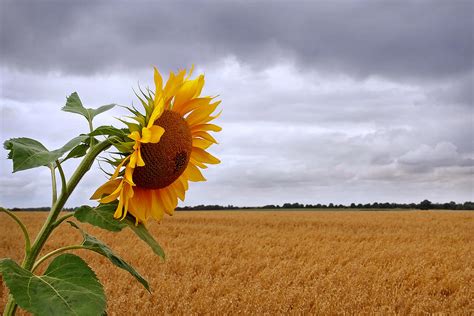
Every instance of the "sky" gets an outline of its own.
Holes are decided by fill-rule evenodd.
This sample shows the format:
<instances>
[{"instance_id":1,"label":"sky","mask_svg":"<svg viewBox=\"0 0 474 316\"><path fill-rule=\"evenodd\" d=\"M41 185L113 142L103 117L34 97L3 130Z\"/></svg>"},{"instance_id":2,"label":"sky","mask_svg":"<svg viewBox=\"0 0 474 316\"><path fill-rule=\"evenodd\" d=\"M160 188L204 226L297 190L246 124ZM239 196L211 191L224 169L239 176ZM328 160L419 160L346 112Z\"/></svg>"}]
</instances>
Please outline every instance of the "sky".
<instances>
[{"instance_id":1,"label":"sky","mask_svg":"<svg viewBox=\"0 0 474 316\"><path fill-rule=\"evenodd\" d=\"M205 95L219 95L223 112L217 122L224 130L215 135L220 143L209 150L223 162L204 171L207 182L192 183L183 205L210 204L252 206L290 202L317 203L419 202L424 199L439 202L474 200L474 2L466 0L436 1L161 1L12 1L0 0L0 140L25 136L39 140L50 149L58 148L77 135L88 131L87 122L79 116L60 111L67 96L76 90L87 108L112 103L127 105L138 104L133 92L138 86L153 86L153 65L165 74L195 65L195 73L206 74ZM0 155L0 205L8 207L36 207L49 205L51 199L49 169L42 168L12 173L12 164L4 150ZM95 164L70 198L67 207L93 203L88 198L107 178ZM107 124L122 126L115 118L126 114L120 107L96 118L96 126ZM72 160L65 165L66 174L70 175L79 161Z\"/></svg>"}]
</instances>

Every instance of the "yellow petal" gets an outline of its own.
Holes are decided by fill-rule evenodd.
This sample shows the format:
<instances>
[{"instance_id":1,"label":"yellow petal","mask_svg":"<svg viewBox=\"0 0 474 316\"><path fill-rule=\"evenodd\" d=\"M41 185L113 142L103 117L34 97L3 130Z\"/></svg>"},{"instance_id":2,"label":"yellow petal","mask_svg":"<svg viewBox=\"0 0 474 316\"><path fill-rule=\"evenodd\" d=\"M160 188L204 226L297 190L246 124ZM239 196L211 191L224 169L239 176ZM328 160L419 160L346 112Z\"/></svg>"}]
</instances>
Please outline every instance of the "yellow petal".
<instances>
[{"instance_id":1,"label":"yellow petal","mask_svg":"<svg viewBox=\"0 0 474 316\"><path fill-rule=\"evenodd\" d=\"M214 142L205 139L199 138L193 138L192 141L192 146L195 147L203 149L206 149L210 147L213 143Z\"/></svg>"},{"instance_id":2,"label":"yellow petal","mask_svg":"<svg viewBox=\"0 0 474 316\"><path fill-rule=\"evenodd\" d=\"M133 181L133 174L134 168L133 168L129 165L128 165L125 170L125 174L124 177L127 182L131 185L135 185Z\"/></svg>"},{"instance_id":3,"label":"yellow petal","mask_svg":"<svg viewBox=\"0 0 474 316\"><path fill-rule=\"evenodd\" d=\"M134 195L133 187L131 185L127 184L124 185L123 195L122 199L123 199L124 206L123 211L122 218L123 220L126 216L128 211L129 203L130 200Z\"/></svg>"},{"instance_id":4,"label":"yellow petal","mask_svg":"<svg viewBox=\"0 0 474 316\"><path fill-rule=\"evenodd\" d=\"M144 143L158 143L165 131L163 127L155 125L154 125L149 128L143 128L142 131L142 138L141 142Z\"/></svg>"},{"instance_id":5,"label":"yellow petal","mask_svg":"<svg viewBox=\"0 0 474 316\"><path fill-rule=\"evenodd\" d=\"M176 203L173 200L173 198L171 194L170 195L171 191L166 188L161 190L159 196L164 206L164 210L167 214L171 215L173 214Z\"/></svg>"},{"instance_id":6,"label":"yellow petal","mask_svg":"<svg viewBox=\"0 0 474 316\"><path fill-rule=\"evenodd\" d=\"M140 167L145 165L145 163L143 159L141 154L141 150L139 149L137 152L137 166L141 166Z\"/></svg>"},{"instance_id":7,"label":"yellow petal","mask_svg":"<svg viewBox=\"0 0 474 316\"><path fill-rule=\"evenodd\" d=\"M196 98L192 99L187 102L180 105L181 106L176 106L176 104L173 108L173 111L175 111L179 113L183 116L193 110L200 107L207 106L209 105L213 98L207 97L203 98Z\"/></svg>"},{"instance_id":8,"label":"yellow petal","mask_svg":"<svg viewBox=\"0 0 474 316\"><path fill-rule=\"evenodd\" d=\"M150 213L151 215L155 220L160 221L163 217L164 213L163 208L160 201L158 196L159 194L159 190L149 190L150 198Z\"/></svg>"},{"instance_id":9,"label":"yellow petal","mask_svg":"<svg viewBox=\"0 0 474 316\"><path fill-rule=\"evenodd\" d=\"M102 204L106 204L114 201L118 199L120 195L120 190L119 192L111 194L110 195L103 198L97 201Z\"/></svg>"},{"instance_id":10,"label":"yellow petal","mask_svg":"<svg viewBox=\"0 0 474 316\"><path fill-rule=\"evenodd\" d=\"M184 77L186 73L186 70L182 70L175 76L173 72L171 72L165 87L164 90L165 102L167 102L169 98L173 97L182 84L183 82Z\"/></svg>"},{"instance_id":11,"label":"yellow petal","mask_svg":"<svg viewBox=\"0 0 474 316\"><path fill-rule=\"evenodd\" d=\"M218 132L222 130L222 128L214 124L200 124L191 127L191 132L193 133L199 131L211 131Z\"/></svg>"},{"instance_id":12,"label":"yellow petal","mask_svg":"<svg viewBox=\"0 0 474 316\"><path fill-rule=\"evenodd\" d=\"M181 183L183 186L185 191L187 191L189 187L188 181L186 177L180 176L180 178L178 179Z\"/></svg>"},{"instance_id":13,"label":"yellow petal","mask_svg":"<svg viewBox=\"0 0 474 316\"><path fill-rule=\"evenodd\" d=\"M195 93L194 97L198 97L201 93L204 85L205 84L204 75L200 75L198 78L198 86Z\"/></svg>"},{"instance_id":14,"label":"yellow petal","mask_svg":"<svg viewBox=\"0 0 474 316\"><path fill-rule=\"evenodd\" d=\"M192 133L193 138L196 137L198 137L209 141L213 143L218 144L217 140L212 136L208 133L204 131L197 131Z\"/></svg>"},{"instance_id":15,"label":"yellow petal","mask_svg":"<svg viewBox=\"0 0 474 316\"><path fill-rule=\"evenodd\" d=\"M155 97L155 103L154 108L151 115L149 120L147 124L148 129L149 128L153 125L157 118L161 117L162 114L164 110L164 101L162 97Z\"/></svg>"},{"instance_id":16,"label":"yellow petal","mask_svg":"<svg viewBox=\"0 0 474 316\"><path fill-rule=\"evenodd\" d=\"M207 169L208 167L203 163L197 160L191 156L190 159L190 163L191 163L198 167L202 169Z\"/></svg>"},{"instance_id":17,"label":"yellow petal","mask_svg":"<svg viewBox=\"0 0 474 316\"><path fill-rule=\"evenodd\" d=\"M189 80L189 79L192 75L195 67L193 63L188 74L185 79L185 80Z\"/></svg>"},{"instance_id":18,"label":"yellow petal","mask_svg":"<svg viewBox=\"0 0 474 316\"><path fill-rule=\"evenodd\" d=\"M121 190L120 195L119 201L118 205L114 214L114 218L120 218L122 216L123 206L123 190Z\"/></svg>"},{"instance_id":19,"label":"yellow petal","mask_svg":"<svg viewBox=\"0 0 474 316\"><path fill-rule=\"evenodd\" d=\"M146 194L147 190L138 188L134 188L134 195L132 199L130 201L130 211L138 220L142 222L146 222L146 221L149 217L150 212L149 211L150 206L149 199Z\"/></svg>"},{"instance_id":20,"label":"yellow petal","mask_svg":"<svg viewBox=\"0 0 474 316\"><path fill-rule=\"evenodd\" d=\"M114 179L117 178L118 174L119 174L121 169L125 163L130 157L130 155L128 156L122 160L122 161L116 168L114 173L111 178L112 181Z\"/></svg>"},{"instance_id":21,"label":"yellow petal","mask_svg":"<svg viewBox=\"0 0 474 316\"><path fill-rule=\"evenodd\" d=\"M182 104L186 103L194 97L198 88L199 82L198 78L193 80L190 80L186 81L182 84L177 92L174 101L174 105L172 106L180 108Z\"/></svg>"},{"instance_id":22,"label":"yellow petal","mask_svg":"<svg viewBox=\"0 0 474 316\"><path fill-rule=\"evenodd\" d=\"M207 122L211 120L216 117L211 117L210 114L212 114L220 103L222 101L219 101L204 107L200 107L193 111L186 119L186 120L190 126L195 125L202 124Z\"/></svg>"},{"instance_id":23,"label":"yellow petal","mask_svg":"<svg viewBox=\"0 0 474 316\"><path fill-rule=\"evenodd\" d=\"M189 181L196 182L202 181L206 181L199 169L195 166L191 164L188 164L187 168L186 168L184 173Z\"/></svg>"},{"instance_id":24,"label":"yellow petal","mask_svg":"<svg viewBox=\"0 0 474 316\"><path fill-rule=\"evenodd\" d=\"M140 141L141 139L140 133L137 131L135 131L131 133L128 136L129 138L134 140L136 141Z\"/></svg>"},{"instance_id":25,"label":"yellow petal","mask_svg":"<svg viewBox=\"0 0 474 316\"><path fill-rule=\"evenodd\" d=\"M185 197L185 190L183 185L181 181L177 180L172 185L175 192L178 198L182 201L184 201Z\"/></svg>"},{"instance_id":26,"label":"yellow petal","mask_svg":"<svg viewBox=\"0 0 474 316\"><path fill-rule=\"evenodd\" d=\"M159 91L160 94L161 93L163 85L163 80L161 75L156 67L154 67L154 74L155 92L156 90L155 95L157 95Z\"/></svg>"},{"instance_id":27,"label":"yellow petal","mask_svg":"<svg viewBox=\"0 0 474 316\"><path fill-rule=\"evenodd\" d=\"M104 195L108 195L115 191L120 184L120 182L123 180L119 179L113 179L115 180L110 180L108 181L97 189L90 199L94 200L99 199Z\"/></svg>"},{"instance_id":28,"label":"yellow petal","mask_svg":"<svg viewBox=\"0 0 474 316\"><path fill-rule=\"evenodd\" d=\"M137 163L138 157L140 150L140 143L137 143L135 147L134 145L134 151L130 156L130 160L129 165L131 168L135 168Z\"/></svg>"},{"instance_id":29,"label":"yellow petal","mask_svg":"<svg viewBox=\"0 0 474 316\"><path fill-rule=\"evenodd\" d=\"M123 187L123 179L120 183L120 185L109 195L100 199L99 202L104 204L109 203L116 200L120 195L122 191Z\"/></svg>"},{"instance_id":30,"label":"yellow petal","mask_svg":"<svg viewBox=\"0 0 474 316\"><path fill-rule=\"evenodd\" d=\"M200 148L193 147L192 150L191 157L201 162L211 164L216 164L220 163L220 160L207 152Z\"/></svg>"}]
</instances>

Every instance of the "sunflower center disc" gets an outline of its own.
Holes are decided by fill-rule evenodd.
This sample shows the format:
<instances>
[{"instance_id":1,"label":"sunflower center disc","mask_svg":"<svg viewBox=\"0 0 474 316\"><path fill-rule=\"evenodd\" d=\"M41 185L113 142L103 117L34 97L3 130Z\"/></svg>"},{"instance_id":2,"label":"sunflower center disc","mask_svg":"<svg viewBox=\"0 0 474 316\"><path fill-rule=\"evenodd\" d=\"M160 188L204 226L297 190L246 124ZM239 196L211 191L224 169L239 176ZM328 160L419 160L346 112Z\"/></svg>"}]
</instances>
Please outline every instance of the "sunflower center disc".
<instances>
[{"instance_id":1,"label":"sunflower center disc","mask_svg":"<svg viewBox=\"0 0 474 316\"><path fill-rule=\"evenodd\" d=\"M150 189L157 189L164 188L168 186L178 179L185 170L189 161L192 148L192 136L188 125L181 115L173 111L165 110L160 118L157 119L154 124L162 127L166 130L158 143L152 144L141 144L141 151L142 157L146 166L136 168L133 173L133 180L138 187Z\"/></svg>"}]
</instances>

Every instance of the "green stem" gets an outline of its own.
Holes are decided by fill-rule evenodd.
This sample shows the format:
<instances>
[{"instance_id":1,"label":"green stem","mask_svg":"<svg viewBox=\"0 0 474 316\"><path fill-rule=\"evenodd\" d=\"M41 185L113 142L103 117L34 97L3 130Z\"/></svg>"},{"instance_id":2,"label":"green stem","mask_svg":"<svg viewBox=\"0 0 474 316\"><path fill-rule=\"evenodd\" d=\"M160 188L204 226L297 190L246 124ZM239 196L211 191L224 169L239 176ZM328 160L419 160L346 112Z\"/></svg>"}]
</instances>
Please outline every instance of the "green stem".
<instances>
[{"instance_id":1,"label":"green stem","mask_svg":"<svg viewBox=\"0 0 474 316\"><path fill-rule=\"evenodd\" d=\"M92 165L96 157L110 146L115 139L111 137L90 148L89 152L85 156L65 186L63 183L63 187L59 196L53 205L48 216L23 262L21 266L27 270L31 271L40 252L52 232L57 226L55 224L57 219L67 200L82 178ZM14 316L17 306L11 294L4 311L4 316Z\"/></svg>"},{"instance_id":2,"label":"green stem","mask_svg":"<svg viewBox=\"0 0 474 316\"><path fill-rule=\"evenodd\" d=\"M62 191L67 190L67 185L65 175L61 165L59 161L60 160L56 160L56 165L58 169L61 179L61 189Z\"/></svg>"},{"instance_id":3,"label":"green stem","mask_svg":"<svg viewBox=\"0 0 474 316\"><path fill-rule=\"evenodd\" d=\"M17 307L17 306L14 300L12 295L10 293L8 300L7 305L6 303L5 309L3 315L4 316L10 316L15 314Z\"/></svg>"},{"instance_id":4,"label":"green stem","mask_svg":"<svg viewBox=\"0 0 474 316\"><path fill-rule=\"evenodd\" d=\"M59 253L69 250L78 249L82 249L87 247L80 245L69 245L71 246L67 246L56 249L55 250L50 252L39 259L36 262L33 266L31 270L31 272L34 272L39 265L47 259Z\"/></svg>"},{"instance_id":5,"label":"green stem","mask_svg":"<svg viewBox=\"0 0 474 316\"><path fill-rule=\"evenodd\" d=\"M95 146L86 154L74 173L72 175L64 189L63 189L56 202L53 206L48 217L38 235L31 248L31 252L27 259L23 264L23 267L28 270L32 269L33 264L47 239L55 228L53 224L56 220L70 195L73 191L79 182L92 165L96 157L103 151L111 146L111 140L109 139L103 141Z\"/></svg>"},{"instance_id":6,"label":"green stem","mask_svg":"<svg viewBox=\"0 0 474 316\"><path fill-rule=\"evenodd\" d=\"M31 246L30 245L30 239L28 231L27 231L26 227L20 219L12 212L8 210L1 207L0 208L0 212L2 211L4 212L14 220L20 227L24 235L25 241L25 257L27 256L30 251Z\"/></svg>"},{"instance_id":7,"label":"green stem","mask_svg":"<svg viewBox=\"0 0 474 316\"><path fill-rule=\"evenodd\" d=\"M59 226L62 222L71 217L74 216L74 213L72 212L68 214L63 216L64 217L61 217L55 221L53 225L55 226L53 227L55 227Z\"/></svg>"},{"instance_id":8,"label":"green stem","mask_svg":"<svg viewBox=\"0 0 474 316\"><path fill-rule=\"evenodd\" d=\"M53 206L57 199L57 185L56 178L55 167L53 163L52 162L49 166L51 172L52 188L52 205L53 203Z\"/></svg>"},{"instance_id":9,"label":"green stem","mask_svg":"<svg viewBox=\"0 0 474 316\"><path fill-rule=\"evenodd\" d=\"M92 119L88 119L90 133L92 133L94 129L93 128ZM90 145L89 143L90 149L88 150L91 150L93 146L94 137L92 136L90 136Z\"/></svg>"}]
</instances>

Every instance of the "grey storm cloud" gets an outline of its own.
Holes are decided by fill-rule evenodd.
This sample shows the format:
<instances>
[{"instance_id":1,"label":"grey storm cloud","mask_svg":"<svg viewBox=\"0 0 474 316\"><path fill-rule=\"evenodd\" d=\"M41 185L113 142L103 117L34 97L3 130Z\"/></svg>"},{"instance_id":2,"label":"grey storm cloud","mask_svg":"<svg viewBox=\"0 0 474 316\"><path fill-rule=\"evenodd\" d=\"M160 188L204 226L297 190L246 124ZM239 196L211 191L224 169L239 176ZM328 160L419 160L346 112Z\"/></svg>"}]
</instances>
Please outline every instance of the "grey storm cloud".
<instances>
[{"instance_id":1,"label":"grey storm cloud","mask_svg":"<svg viewBox=\"0 0 474 316\"><path fill-rule=\"evenodd\" d=\"M309 67L364 77L374 75L396 78L410 78L437 79L469 73L473 66L473 2L467 0L441 1L378 1L344 2L337 1L295 2L266 1L254 2L205 1L201 2L164 1L157 2L93 1L70 2L56 1L2 1L1 53L2 63L11 67L25 69L85 74L134 67L148 67L151 59L173 69L185 63L207 64L229 55L235 56L239 61L257 67L262 67L286 58L292 58L301 68Z\"/></svg>"},{"instance_id":2,"label":"grey storm cloud","mask_svg":"<svg viewBox=\"0 0 474 316\"><path fill-rule=\"evenodd\" d=\"M156 65L164 72L195 64L198 72L206 73L205 94L221 95L223 113L219 120L224 130L216 136L220 143L211 150L223 163L205 171L206 184L192 184L185 204L222 204L255 205L290 202L359 203L378 201L463 200L474 199L474 102L473 97L474 75L474 2L461 0L449 1L199 1L0 1L0 102L2 139L18 136L38 138L53 149L87 128L86 123L59 110L68 94L77 90L88 107L110 103L129 104L135 102L131 87L151 85L151 66ZM9 175L11 164L3 153L0 162L0 203L9 206L41 206L48 204L47 180L32 178L36 171ZM106 179L97 169L74 192L70 206L89 203L86 197ZM111 115L98 117L98 124L117 124ZM21 199L21 191L27 192L32 199ZM71 161L65 168L71 173L74 165ZM112 116L120 116L119 109L113 109Z\"/></svg>"}]
</instances>

